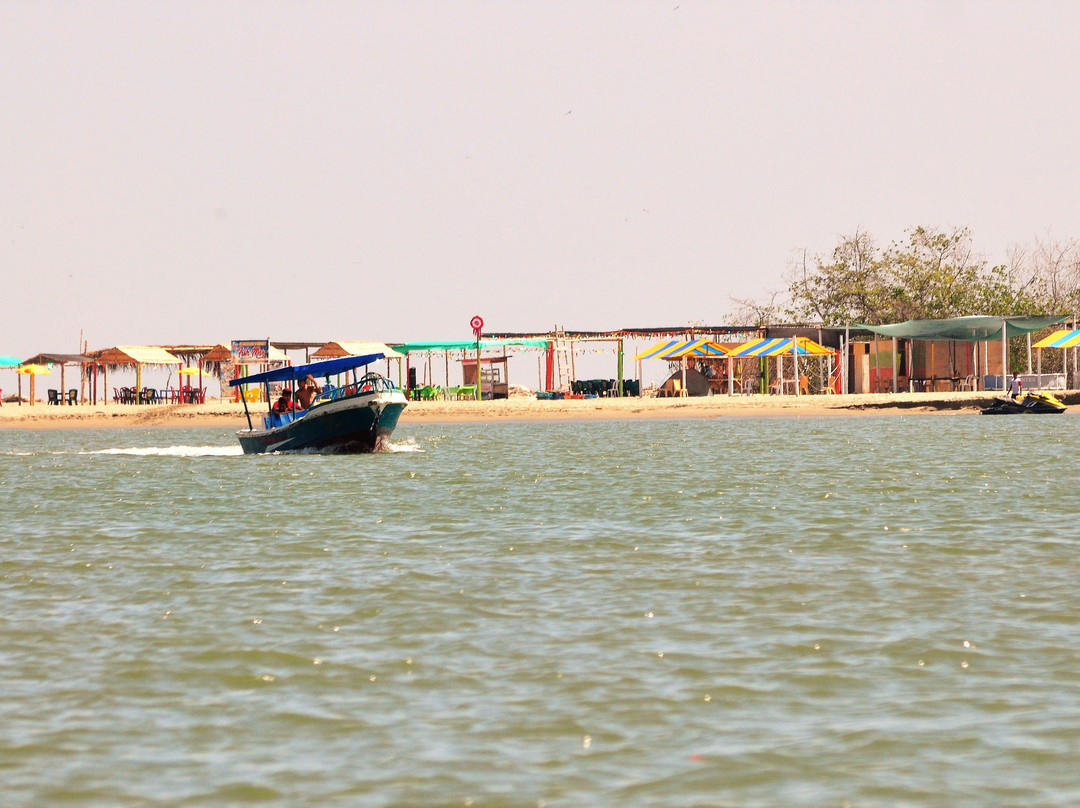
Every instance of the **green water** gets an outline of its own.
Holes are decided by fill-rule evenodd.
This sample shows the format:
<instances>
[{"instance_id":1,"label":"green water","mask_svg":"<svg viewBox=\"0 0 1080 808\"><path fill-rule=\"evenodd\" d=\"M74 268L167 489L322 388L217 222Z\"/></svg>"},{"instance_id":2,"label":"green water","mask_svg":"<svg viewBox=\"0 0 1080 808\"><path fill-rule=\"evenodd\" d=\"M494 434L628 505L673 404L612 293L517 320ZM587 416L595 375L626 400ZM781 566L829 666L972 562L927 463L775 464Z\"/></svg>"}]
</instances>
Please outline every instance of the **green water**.
<instances>
[{"instance_id":1,"label":"green water","mask_svg":"<svg viewBox=\"0 0 1080 808\"><path fill-rule=\"evenodd\" d=\"M404 426L395 435L395 452L364 456L241 456L230 430L0 431L0 804L7 806L468 806L956 806L1080 804L1080 621L1076 420L1066 417L931 416Z\"/></svg>"}]
</instances>

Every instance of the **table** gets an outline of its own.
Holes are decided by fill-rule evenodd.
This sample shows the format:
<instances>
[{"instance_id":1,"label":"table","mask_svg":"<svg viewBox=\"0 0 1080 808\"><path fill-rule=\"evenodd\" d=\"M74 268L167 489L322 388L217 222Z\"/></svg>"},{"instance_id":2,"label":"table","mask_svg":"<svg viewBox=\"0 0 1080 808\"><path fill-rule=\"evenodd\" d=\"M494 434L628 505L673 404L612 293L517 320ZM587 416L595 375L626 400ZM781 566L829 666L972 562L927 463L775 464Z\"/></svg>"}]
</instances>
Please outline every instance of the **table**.
<instances>
[{"instance_id":1,"label":"table","mask_svg":"<svg viewBox=\"0 0 1080 808\"><path fill-rule=\"evenodd\" d=\"M446 397L457 399L475 399L476 395L476 385L467 385L463 386L449 387L444 388Z\"/></svg>"},{"instance_id":2,"label":"table","mask_svg":"<svg viewBox=\"0 0 1080 808\"><path fill-rule=\"evenodd\" d=\"M909 385L910 392L937 392L939 383L948 383L948 391L955 391L962 380L961 377L937 377L917 378L910 378Z\"/></svg>"}]
</instances>

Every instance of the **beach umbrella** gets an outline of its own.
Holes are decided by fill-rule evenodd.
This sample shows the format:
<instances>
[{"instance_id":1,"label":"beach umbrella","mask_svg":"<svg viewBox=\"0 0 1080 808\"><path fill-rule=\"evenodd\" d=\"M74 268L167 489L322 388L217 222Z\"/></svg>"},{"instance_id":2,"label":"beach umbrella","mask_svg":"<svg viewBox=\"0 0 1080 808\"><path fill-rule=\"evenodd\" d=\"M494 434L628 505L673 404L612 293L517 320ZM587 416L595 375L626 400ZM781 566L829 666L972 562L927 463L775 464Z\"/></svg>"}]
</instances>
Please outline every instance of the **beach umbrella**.
<instances>
[{"instance_id":1,"label":"beach umbrella","mask_svg":"<svg viewBox=\"0 0 1080 808\"><path fill-rule=\"evenodd\" d=\"M18 358L8 355L2 355L0 358L0 367L12 367L17 366L22 362Z\"/></svg>"},{"instance_id":2,"label":"beach umbrella","mask_svg":"<svg viewBox=\"0 0 1080 808\"><path fill-rule=\"evenodd\" d=\"M30 375L30 404L33 405L35 397L35 387L34 380L37 375L47 375L52 373L51 367L38 364L21 365L16 372L21 375ZM21 396L21 383L20 385L20 398Z\"/></svg>"},{"instance_id":3,"label":"beach umbrella","mask_svg":"<svg viewBox=\"0 0 1080 808\"><path fill-rule=\"evenodd\" d=\"M35 376L36 375L46 375L51 374L52 370L51 367L38 364L27 364L19 367L17 371L19 374Z\"/></svg>"}]
</instances>

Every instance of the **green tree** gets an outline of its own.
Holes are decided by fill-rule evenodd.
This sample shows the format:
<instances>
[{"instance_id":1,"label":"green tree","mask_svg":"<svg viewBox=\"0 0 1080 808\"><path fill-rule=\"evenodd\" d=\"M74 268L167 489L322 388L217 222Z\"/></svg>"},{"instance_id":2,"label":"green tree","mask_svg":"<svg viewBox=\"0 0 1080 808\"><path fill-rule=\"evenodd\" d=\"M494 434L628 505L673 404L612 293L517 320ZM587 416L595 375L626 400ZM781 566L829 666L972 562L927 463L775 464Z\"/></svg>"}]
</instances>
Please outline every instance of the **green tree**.
<instances>
[{"instance_id":1,"label":"green tree","mask_svg":"<svg viewBox=\"0 0 1080 808\"><path fill-rule=\"evenodd\" d=\"M870 234L857 230L853 236L842 237L827 262L818 257L814 268L810 270L804 253L801 265L794 270L789 280L788 292L790 304L786 314L796 322L819 322L825 325L840 325L851 322L872 322L881 305L882 279L876 244Z\"/></svg>"},{"instance_id":2,"label":"green tree","mask_svg":"<svg viewBox=\"0 0 1080 808\"><path fill-rule=\"evenodd\" d=\"M828 260L817 258L812 269L805 258L788 276L788 316L797 322L817 322L831 326L860 322L874 325L916 319L936 319L976 314L1001 315L1041 312L1037 283L1018 288L1014 275L1002 266L989 266L974 250L970 232L966 227L948 231L918 227L908 231L906 240L879 252L871 235L861 231L841 238Z\"/></svg>"}]
</instances>

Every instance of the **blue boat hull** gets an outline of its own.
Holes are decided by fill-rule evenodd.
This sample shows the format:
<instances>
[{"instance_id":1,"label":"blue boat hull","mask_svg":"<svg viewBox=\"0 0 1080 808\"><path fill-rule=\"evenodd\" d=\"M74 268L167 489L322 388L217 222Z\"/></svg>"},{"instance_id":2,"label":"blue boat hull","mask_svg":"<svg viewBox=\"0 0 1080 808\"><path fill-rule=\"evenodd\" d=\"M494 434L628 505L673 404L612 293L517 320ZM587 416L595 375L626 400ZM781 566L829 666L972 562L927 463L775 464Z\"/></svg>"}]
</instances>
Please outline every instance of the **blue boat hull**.
<instances>
[{"instance_id":1,"label":"blue boat hull","mask_svg":"<svg viewBox=\"0 0 1080 808\"><path fill-rule=\"evenodd\" d=\"M400 392L363 395L321 404L288 423L264 429L240 430L237 435L245 454L291 451L317 451L329 453L363 453L376 451L388 441L407 402Z\"/></svg>"}]
</instances>

